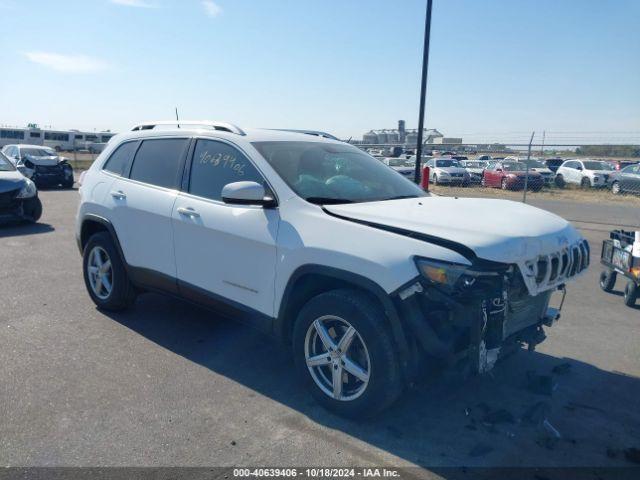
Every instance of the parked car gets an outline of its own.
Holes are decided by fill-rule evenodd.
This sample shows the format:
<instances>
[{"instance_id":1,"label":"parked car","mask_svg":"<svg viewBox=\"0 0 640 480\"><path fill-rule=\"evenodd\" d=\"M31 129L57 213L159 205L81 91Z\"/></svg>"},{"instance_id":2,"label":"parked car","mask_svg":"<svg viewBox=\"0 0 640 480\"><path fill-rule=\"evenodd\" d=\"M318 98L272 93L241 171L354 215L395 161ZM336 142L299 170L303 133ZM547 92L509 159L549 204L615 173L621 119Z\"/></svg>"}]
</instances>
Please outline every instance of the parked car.
<instances>
[{"instance_id":1,"label":"parked car","mask_svg":"<svg viewBox=\"0 0 640 480\"><path fill-rule=\"evenodd\" d=\"M71 188L74 183L74 174L73 169L65 157L60 157L53 148L43 146L22 144L14 144L3 147L2 151L24 175L34 181L38 188L45 186L61 186L65 188Z\"/></svg>"},{"instance_id":2,"label":"parked car","mask_svg":"<svg viewBox=\"0 0 640 480\"><path fill-rule=\"evenodd\" d=\"M494 159L492 157L491 155L481 155L476 158L477 161L483 161L488 162Z\"/></svg>"},{"instance_id":3,"label":"parked car","mask_svg":"<svg viewBox=\"0 0 640 480\"><path fill-rule=\"evenodd\" d=\"M527 159L522 159L521 162L529 166L529 171L533 171L539 173L543 178L545 185L554 185L555 173L543 162L539 160L533 159L525 160Z\"/></svg>"},{"instance_id":4,"label":"parked car","mask_svg":"<svg viewBox=\"0 0 640 480\"><path fill-rule=\"evenodd\" d=\"M38 195L37 188L34 182L22 175L15 166L4 154L0 153L0 223L18 221L37 222L41 216L42 212L42 205Z\"/></svg>"},{"instance_id":5,"label":"parked car","mask_svg":"<svg viewBox=\"0 0 640 480\"><path fill-rule=\"evenodd\" d=\"M614 168L614 169L618 171L623 169L628 166L638 164L638 162L636 161L622 160L609 160L608 162L612 164Z\"/></svg>"},{"instance_id":6,"label":"parked car","mask_svg":"<svg viewBox=\"0 0 640 480\"><path fill-rule=\"evenodd\" d=\"M614 171L614 167L607 162L584 159L580 160L566 160L557 170L555 182L557 186L563 187L567 184L572 184L579 185L584 188L595 187L606 187L609 183L609 178Z\"/></svg>"},{"instance_id":7,"label":"parked car","mask_svg":"<svg viewBox=\"0 0 640 480\"><path fill-rule=\"evenodd\" d=\"M549 158L544 161L547 167L554 173L556 173L559 167L563 164L565 160L561 158Z\"/></svg>"},{"instance_id":8,"label":"parked car","mask_svg":"<svg viewBox=\"0 0 640 480\"><path fill-rule=\"evenodd\" d=\"M504 190L517 190L524 189L526 178L527 190L538 191L543 187L544 182L543 178L539 173L532 171L526 172L527 168L525 164L520 162L502 161L490 162L488 166L484 171L482 179L482 187L492 187L501 188Z\"/></svg>"},{"instance_id":9,"label":"parked car","mask_svg":"<svg viewBox=\"0 0 640 480\"><path fill-rule=\"evenodd\" d=\"M488 162L484 161L474 160L461 160L460 165L468 172L470 179L471 183L479 184L481 183L484 169L488 166Z\"/></svg>"},{"instance_id":10,"label":"parked car","mask_svg":"<svg viewBox=\"0 0 640 480\"><path fill-rule=\"evenodd\" d=\"M170 122L142 124L114 139L83 176L75 235L83 258L83 276L89 296L101 310L122 310L132 305L138 293L150 290L181 297L248 322L280 339L283 348L291 348L295 367L319 403L338 414L354 417L371 416L395 402L405 386L438 360L464 359L474 373L487 373L501 356L526 343L532 349L546 337L542 331L560 317L558 310L549 307L551 295L583 273L588 266L589 246L577 230L562 218L529 205L492 199L467 199L431 195L351 144L292 132L241 128L229 124L208 122L192 126Z\"/></svg>"},{"instance_id":11,"label":"parked car","mask_svg":"<svg viewBox=\"0 0 640 480\"><path fill-rule=\"evenodd\" d=\"M393 158L388 157L381 159L382 163L383 163L410 180L413 181L415 176L415 162L408 159L398 158Z\"/></svg>"},{"instance_id":12,"label":"parked car","mask_svg":"<svg viewBox=\"0 0 640 480\"><path fill-rule=\"evenodd\" d=\"M430 168L429 175L429 181L437 185L441 184L466 186L470 184L471 178L468 172L462 167L458 161L448 158L432 158L425 164Z\"/></svg>"},{"instance_id":13,"label":"parked car","mask_svg":"<svg viewBox=\"0 0 640 480\"><path fill-rule=\"evenodd\" d=\"M610 177L611 191L615 194L631 193L640 194L640 164L632 164L619 171L613 172Z\"/></svg>"}]
</instances>

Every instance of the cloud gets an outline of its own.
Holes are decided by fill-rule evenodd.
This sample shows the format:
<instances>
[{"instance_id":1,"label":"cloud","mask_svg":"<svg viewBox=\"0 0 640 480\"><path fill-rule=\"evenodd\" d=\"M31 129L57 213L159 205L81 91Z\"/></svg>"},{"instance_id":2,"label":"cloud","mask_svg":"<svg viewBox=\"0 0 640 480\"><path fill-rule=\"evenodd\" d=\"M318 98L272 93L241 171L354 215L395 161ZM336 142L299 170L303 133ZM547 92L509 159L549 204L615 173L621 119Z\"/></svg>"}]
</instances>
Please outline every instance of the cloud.
<instances>
[{"instance_id":1,"label":"cloud","mask_svg":"<svg viewBox=\"0 0 640 480\"><path fill-rule=\"evenodd\" d=\"M60 72L69 73L92 73L108 69L108 64L99 59L90 57L83 55L69 55L45 52L28 52L24 54L30 61Z\"/></svg>"},{"instance_id":2,"label":"cloud","mask_svg":"<svg viewBox=\"0 0 640 480\"><path fill-rule=\"evenodd\" d=\"M112 3L124 6L142 8L155 8L156 6L147 2L144 0L111 0Z\"/></svg>"},{"instance_id":3,"label":"cloud","mask_svg":"<svg viewBox=\"0 0 640 480\"><path fill-rule=\"evenodd\" d=\"M205 12L208 16L213 18L216 17L222 13L222 8L211 0L202 0L202 5L205 11Z\"/></svg>"}]
</instances>

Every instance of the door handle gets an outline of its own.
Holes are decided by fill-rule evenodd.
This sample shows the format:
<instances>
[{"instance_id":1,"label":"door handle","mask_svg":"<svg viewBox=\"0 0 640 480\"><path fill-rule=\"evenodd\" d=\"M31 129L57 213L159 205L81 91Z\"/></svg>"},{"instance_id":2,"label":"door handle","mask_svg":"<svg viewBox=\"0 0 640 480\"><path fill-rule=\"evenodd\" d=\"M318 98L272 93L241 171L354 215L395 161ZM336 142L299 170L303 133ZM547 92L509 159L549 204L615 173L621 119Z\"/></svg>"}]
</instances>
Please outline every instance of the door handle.
<instances>
[{"instance_id":1,"label":"door handle","mask_svg":"<svg viewBox=\"0 0 640 480\"><path fill-rule=\"evenodd\" d=\"M110 193L113 198L120 199L126 199L126 197L127 197L125 193L119 190L120 191L111 191Z\"/></svg>"},{"instance_id":2,"label":"door handle","mask_svg":"<svg viewBox=\"0 0 640 480\"><path fill-rule=\"evenodd\" d=\"M177 207L177 212L182 215L194 218L200 217L200 214L196 212L193 208L188 207L188 208L181 207Z\"/></svg>"}]
</instances>

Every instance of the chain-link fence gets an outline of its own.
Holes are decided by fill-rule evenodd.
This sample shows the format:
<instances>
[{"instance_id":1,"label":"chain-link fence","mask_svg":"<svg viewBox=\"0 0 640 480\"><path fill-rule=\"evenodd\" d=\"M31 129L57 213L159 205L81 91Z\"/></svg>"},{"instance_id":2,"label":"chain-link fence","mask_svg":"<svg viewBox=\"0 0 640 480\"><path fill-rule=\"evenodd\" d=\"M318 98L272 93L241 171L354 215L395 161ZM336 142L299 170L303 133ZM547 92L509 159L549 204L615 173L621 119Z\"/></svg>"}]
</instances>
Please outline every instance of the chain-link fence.
<instances>
[{"instance_id":1,"label":"chain-link fence","mask_svg":"<svg viewBox=\"0 0 640 480\"><path fill-rule=\"evenodd\" d=\"M626 156L586 155L584 154L613 151L614 144L584 147L559 155L553 151L530 153L526 151L512 149L494 150L477 150L474 145L459 145L439 146L439 150L431 150L426 146L427 155L423 155L421 166L422 175L428 175L428 187L426 179L422 179L422 185L437 194L451 196L469 196L502 198L527 202L539 200L555 200L585 203L591 202L620 203L640 206L640 146L625 145L622 151L630 154ZM414 180L415 156L412 149L400 148L396 145L358 145L408 178Z\"/></svg>"}]
</instances>

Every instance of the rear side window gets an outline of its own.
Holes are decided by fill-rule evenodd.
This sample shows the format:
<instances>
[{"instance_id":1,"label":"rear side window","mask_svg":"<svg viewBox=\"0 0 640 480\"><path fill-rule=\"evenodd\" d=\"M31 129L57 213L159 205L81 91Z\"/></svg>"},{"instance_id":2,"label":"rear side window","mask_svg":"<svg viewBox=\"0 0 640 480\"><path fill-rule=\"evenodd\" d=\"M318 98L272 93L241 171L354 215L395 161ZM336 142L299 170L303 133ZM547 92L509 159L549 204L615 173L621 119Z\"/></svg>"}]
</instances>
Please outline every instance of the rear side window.
<instances>
[{"instance_id":1,"label":"rear side window","mask_svg":"<svg viewBox=\"0 0 640 480\"><path fill-rule=\"evenodd\" d=\"M230 183L241 181L253 181L263 184L263 178L247 157L234 147L222 142L206 140L198 140L195 148L190 177L189 193L202 197L215 200L221 200L221 193L224 186Z\"/></svg>"},{"instance_id":2,"label":"rear side window","mask_svg":"<svg viewBox=\"0 0 640 480\"><path fill-rule=\"evenodd\" d=\"M186 139L156 139L152 140L145 140L137 151L131 171L130 178L138 181L167 188L176 188L178 184L178 175L181 159L184 153L188 140Z\"/></svg>"},{"instance_id":3,"label":"rear side window","mask_svg":"<svg viewBox=\"0 0 640 480\"><path fill-rule=\"evenodd\" d=\"M103 168L105 170L122 176L126 170L138 144L137 140L132 142L127 142L119 146L111 155Z\"/></svg>"}]
</instances>

